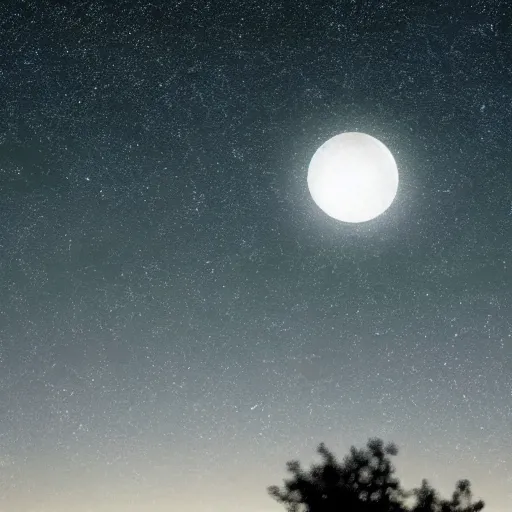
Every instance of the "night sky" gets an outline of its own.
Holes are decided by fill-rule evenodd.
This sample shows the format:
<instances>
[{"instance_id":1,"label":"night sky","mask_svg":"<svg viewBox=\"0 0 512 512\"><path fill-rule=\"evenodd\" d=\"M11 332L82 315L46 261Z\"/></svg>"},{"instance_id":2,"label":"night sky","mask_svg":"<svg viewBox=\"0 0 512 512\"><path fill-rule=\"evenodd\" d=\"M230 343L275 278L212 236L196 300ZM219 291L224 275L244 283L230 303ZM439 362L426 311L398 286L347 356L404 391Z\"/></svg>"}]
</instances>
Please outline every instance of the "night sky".
<instances>
[{"instance_id":1,"label":"night sky","mask_svg":"<svg viewBox=\"0 0 512 512\"><path fill-rule=\"evenodd\" d=\"M458 478L470 478L475 495L487 501L486 512L510 512L512 495L512 5L508 0L376 1L111 1L3 0L0 4L0 506L1 512L274 512L285 509L266 494L266 486L282 484L288 459L297 458L308 467L321 440L339 456L373 436L398 443L397 474L408 488L419 485L424 476L448 498ZM324 141L344 131L360 131L378 138L392 151L400 172L397 199L382 216L362 224L346 224L328 217L312 202L306 182L309 160Z\"/></svg>"}]
</instances>

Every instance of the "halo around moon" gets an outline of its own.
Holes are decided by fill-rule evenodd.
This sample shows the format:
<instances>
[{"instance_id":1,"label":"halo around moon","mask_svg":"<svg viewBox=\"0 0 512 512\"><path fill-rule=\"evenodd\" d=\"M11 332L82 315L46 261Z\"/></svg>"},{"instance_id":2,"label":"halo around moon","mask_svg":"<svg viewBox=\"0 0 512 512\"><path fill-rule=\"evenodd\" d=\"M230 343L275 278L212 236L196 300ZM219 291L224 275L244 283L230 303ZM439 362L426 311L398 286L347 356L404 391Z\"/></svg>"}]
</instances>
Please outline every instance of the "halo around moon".
<instances>
[{"instance_id":1,"label":"halo around moon","mask_svg":"<svg viewBox=\"0 0 512 512\"><path fill-rule=\"evenodd\" d=\"M380 141L369 135L356 132L348 132L334 136L319 147L313 156L309 165L307 181L310 193L315 203L329 216L340 221L351 223L365 222L376 218L388 209L397 195L399 177L396 162L389 149Z\"/></svg>"}]
</instances>

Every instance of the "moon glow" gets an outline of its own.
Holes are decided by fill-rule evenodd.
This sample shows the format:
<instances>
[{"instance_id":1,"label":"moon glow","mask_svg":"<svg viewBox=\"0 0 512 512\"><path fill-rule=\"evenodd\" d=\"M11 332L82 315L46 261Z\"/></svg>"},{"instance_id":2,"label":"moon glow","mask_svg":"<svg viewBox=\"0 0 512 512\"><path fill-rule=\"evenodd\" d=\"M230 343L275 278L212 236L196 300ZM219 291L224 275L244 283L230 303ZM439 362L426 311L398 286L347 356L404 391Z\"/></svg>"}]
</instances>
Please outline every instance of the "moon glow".
<instances>
[{"instance_id":1,"label":"moon glow","mask_svg":"<svg viewBox=\"0 0 512 512\"><path fill-rule=\"evenodd\" d=\"M319 147L313 156L309 165L307 181L310 193L314 201L327 215L342 222L355 223L366 222L379 216L390 207L397 193L399 179L397 165L391 152L382 142L369 135L356 132L348 132L334 136Z\"/></svg>"}]
</instances>

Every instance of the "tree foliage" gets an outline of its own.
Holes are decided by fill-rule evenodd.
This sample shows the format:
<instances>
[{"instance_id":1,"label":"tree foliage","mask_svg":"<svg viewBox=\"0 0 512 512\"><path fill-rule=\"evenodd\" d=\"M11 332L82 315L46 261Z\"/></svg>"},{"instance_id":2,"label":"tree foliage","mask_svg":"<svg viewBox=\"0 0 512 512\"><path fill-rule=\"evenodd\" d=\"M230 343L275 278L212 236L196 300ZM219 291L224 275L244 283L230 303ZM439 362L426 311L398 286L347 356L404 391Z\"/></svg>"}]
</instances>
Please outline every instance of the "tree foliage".
<instances>
[{"instance_id":1,"label":"tree foliage","mask_svg":"<svg viewBox=\"0 0 512 512\"><path fill-rule=\"evenodd\" d=\"M469 480L460 480L457 484L451 500L443 500L425 479L419 488L407 491L402 488L395 474L395 469L390 458L398 455L398 448L392 443L385 445L381 439L373 438L368 440L366 447L362 449L351 448L349 454L340 462L322 442L317 450L322 459L321 463L313 465L308 471L304 470L298 461L294 460L287 463L287 468L292 477L285 480L283 488L272 486L268 488L269 494L276 500L284 505L288 512L480 512L484 507L482 500L474 503ZM411 497L412 504L406 504Z\"/></svg>"}]
</instances>

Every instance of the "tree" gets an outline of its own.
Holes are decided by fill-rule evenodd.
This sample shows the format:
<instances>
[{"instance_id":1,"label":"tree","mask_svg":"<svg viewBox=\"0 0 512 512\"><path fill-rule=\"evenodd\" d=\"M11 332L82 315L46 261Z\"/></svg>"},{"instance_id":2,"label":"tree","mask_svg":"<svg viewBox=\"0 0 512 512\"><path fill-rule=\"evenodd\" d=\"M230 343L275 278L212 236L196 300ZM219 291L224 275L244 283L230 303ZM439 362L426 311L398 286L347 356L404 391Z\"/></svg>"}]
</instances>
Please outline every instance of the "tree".
<instances>
[{"instance_id":1,"label":"tree","mask_svg":"<svg viewBox=\"0 0 512 512\"><path fill-rule=\"evenodd\" d=\"M456 488L452 496L451 501L442 501L441 506L441 512L480 512L485 506L484 502L480 500L475 503L472 503L472 496L471 485L468 480L461 480L456 483Z\"/></svg>"},{"instance_id":2,"label":"tree","mask_svg":"<svg viewBox=\"0 0 512 512\"><path fill-rule=\"evenodd\" d=\"M317 450L323 460L321 464L312 466L310 472L304 472L297 460L287 463L288 471L293 474L293 478L285 481L284 489L280 489L276 486L269 487L268 491L272 497L286 506L289 512L337 512L341 510L363 512L400 512L402 495L399 482L394 476L395 469L389 457L397 455L398 451L394 444L385 445L381 439L370 439L365 449L358 450L353 446L341 464L322 442Z\"/></svg>"},{"instance_id":3,"label":"tree","mask_svg":"<svg viewBox=\"0 0 512 512\"><path fill-rule=\"evenodd\" d=\"M412 494L414 494L416 499L416 503L412 510L415 512L438 512L440 505L440 499L438 493L428 484L427 480L423 479L420 487L413 490Z\"/></svg>"},{"instance_id":4,"label":"tree","mask_svg":"<svg viewBox=\"0 0 512 512\"><path fill-rule=\"evenodd\" d=\"M430 486L426 480L423 480L421 487L413 490L416 500L415 504L411 512L480 512L484 507L484 503L482 500L472 503L472 496L471 485L468 480L461 480L457 482L456 487L451 500L442 500L434 489Z\"/></svg>"},{"instance_id":5,"label":"tree","mask_svg":"<svg viewBox=\"0 0 512 512\"><path fill-rule=\"evenodd\" d=\"M349 453L341 462L321 443L317 450L322 458L322 462L312 466L309 471L303 470L299 462L294 460L287 463L287 468L293 477L284 481L284 487L272 486L268 488L268 494L287 508L288 512L480 512L484 507L482 500L472 504L471 484L466 480L459 480L451 500L442 500L434 489L424 480L419 488L408 491L404 491L395 475L395 469L390 458L398 454L398 448L392 443L385 445L381 439L373 438L368 441L365 449L351 448ZM405 502L410 497L414 498L412 505L408 506Z\"/></svg>"}]
</instances>

